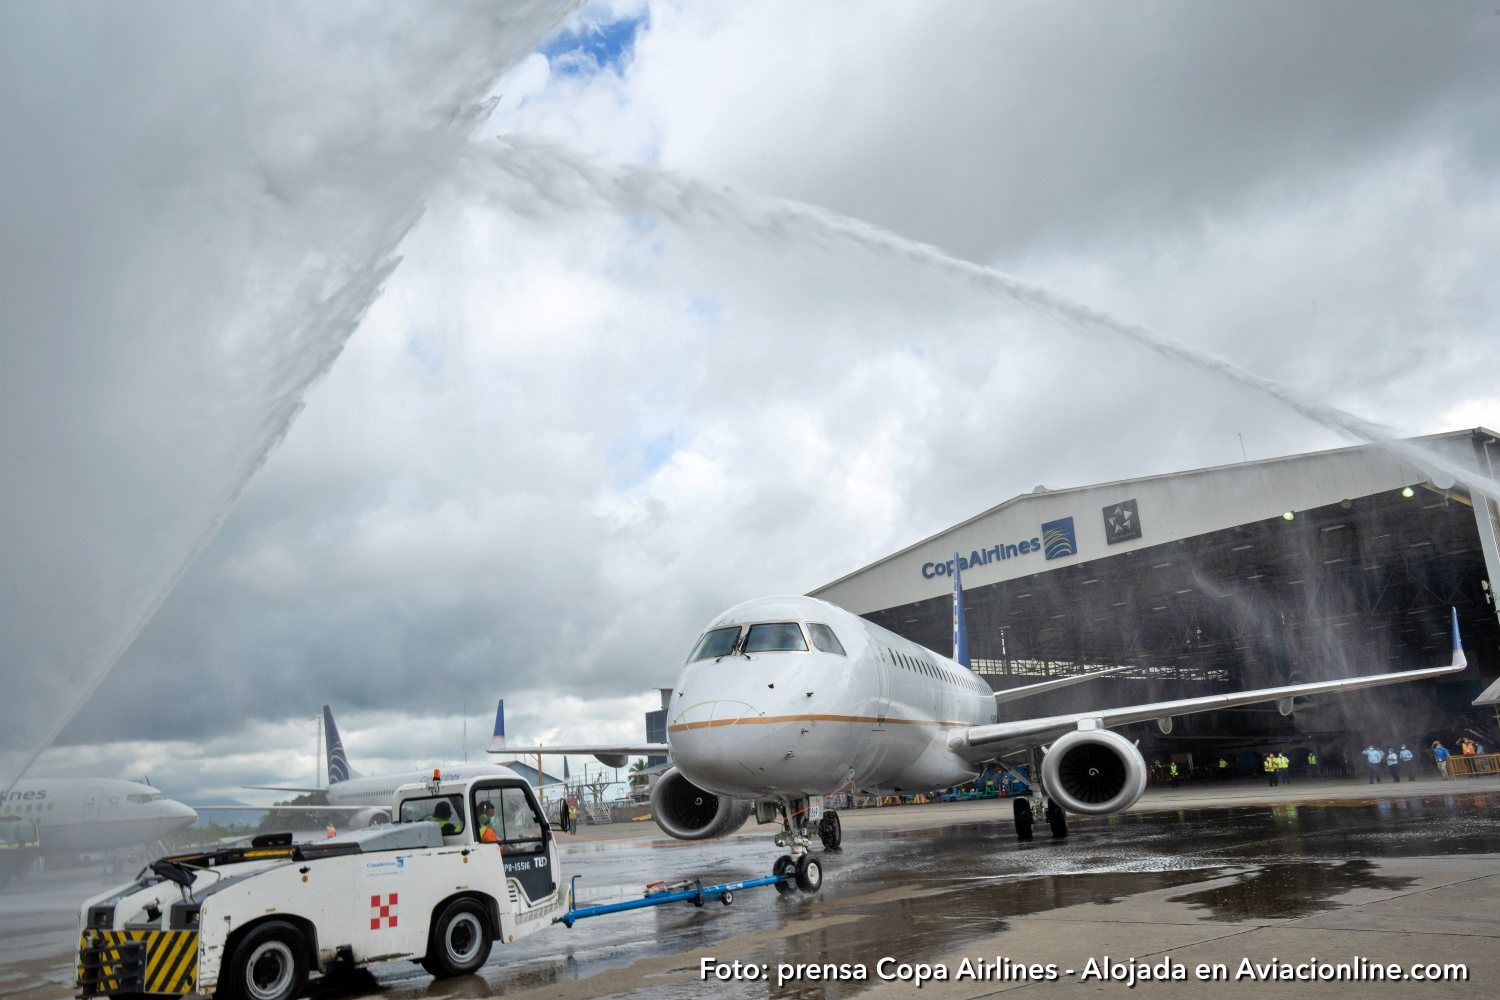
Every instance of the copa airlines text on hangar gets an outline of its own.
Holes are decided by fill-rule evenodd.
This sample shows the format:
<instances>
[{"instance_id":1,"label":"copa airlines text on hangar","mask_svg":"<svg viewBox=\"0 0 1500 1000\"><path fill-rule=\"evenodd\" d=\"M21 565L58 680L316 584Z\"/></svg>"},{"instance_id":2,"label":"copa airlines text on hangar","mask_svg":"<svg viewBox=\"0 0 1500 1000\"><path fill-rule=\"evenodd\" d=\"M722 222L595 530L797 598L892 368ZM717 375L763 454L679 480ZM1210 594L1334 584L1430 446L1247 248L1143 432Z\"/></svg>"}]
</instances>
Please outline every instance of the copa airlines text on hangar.
<instances>
[{"instance_id":1,"label":"copa airlines text on hangar","mask_svg":"<svg viewBox=\"0 0 1500 1000\"><path fill-rule=\"evenodd\" d=\"M1043 537L1048 538L1045 547L1046 560L1076 555L1077 548L1072 516L1041 525L1042 537L1035 536L1012 543L998 543L985 549L973 550L967 558L956 556L960 571L976 566L1044 551ZM955 559L944 562L927 562L920 567L924 579L953 575Z\"/></svg>"}]
</instances>

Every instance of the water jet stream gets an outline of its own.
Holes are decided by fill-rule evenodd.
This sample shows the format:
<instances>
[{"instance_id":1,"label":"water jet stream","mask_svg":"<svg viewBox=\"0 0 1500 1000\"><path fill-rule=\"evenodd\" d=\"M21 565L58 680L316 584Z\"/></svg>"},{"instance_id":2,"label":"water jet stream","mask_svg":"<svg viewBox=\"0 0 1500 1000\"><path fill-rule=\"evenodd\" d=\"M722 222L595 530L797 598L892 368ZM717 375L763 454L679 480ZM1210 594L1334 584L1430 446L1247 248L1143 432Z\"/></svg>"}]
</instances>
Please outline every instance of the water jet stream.
<instances>
[{"instance_id":1,"label":"water jet stream","mask_svg":"<svg viewBox=\"0 0 1500 1000\"><path fill-rule=\"evenodd\" d=\"M399 137L386 149L387 160L346 165L349 171L369 170L388 185L378 204L359 205L362 245L346 247L347 258L322 260L324 278L335 280L332 290L313 299L289 332L274 331L275 344L285 353L266 347L249 397L259 402L259 411L228 445L239 454L221 487L190 517L187 529L133 591L140 601L117 617L123 627L93 650L94 670L87 663L52 664L69 676L75 668L82 675L68 709L54 713L48 731L0 787L0 802L52 744L108 677L115 666L160 608L197 556L217 534L242 491L287 434L304 405L305 392L329 370L399 264L398 247L424 214L429 191L460 161L478 126L494 109L488 98L497 80L550 35L581 0L538 0L501 12L476 12L477 20L467 44L496 43L478 29L508 32L501 52L489 58L497 43L483 50L486 58L464 78L444 81L440 75L455 71L452 65L433 66L436 85L453 98L435 111L430 125ZM261 331L269 342L273 331Z\"/></svg>"},{"instance_id":2,"label":"water jet stream","mask_svg":"<svg viewBox=\"0 0 1500 1000\"><path fill-rule=\"evenodd\" d=\"M788 240L836 253L856 250L885 261L899 262L1060 318L1075 327L1098 330L1124 338L1148 351L1248 387L1284 404L1318 424L1379 447L1430 475L1448 478L1500 503L1500 483L1418 442L1401 439L1393 429L1335 407L1209 353L997 269L956 258L931 245L907 239L866 222L793 201L749 194L645 164L606 165L544 138L519 133L500 136L473 165L469 181L477 191L501 198L515 214L534 214L538 203L569 212L597 210L654 214L685 228L692 224L729 228L772 243L782 252Z\"/></svg>"}]
</instances>

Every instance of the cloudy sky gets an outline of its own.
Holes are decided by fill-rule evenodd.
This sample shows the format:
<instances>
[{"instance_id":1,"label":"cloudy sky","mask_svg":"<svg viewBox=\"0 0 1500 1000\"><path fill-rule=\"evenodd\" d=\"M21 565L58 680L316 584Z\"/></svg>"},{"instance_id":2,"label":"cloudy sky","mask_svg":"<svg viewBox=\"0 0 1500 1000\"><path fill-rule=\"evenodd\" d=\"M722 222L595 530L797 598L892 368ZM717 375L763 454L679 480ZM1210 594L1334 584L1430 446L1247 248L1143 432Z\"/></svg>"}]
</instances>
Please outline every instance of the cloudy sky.
<instances>
[{"instance_id":1,"label":"cloudy sky","mask_svg":"<svg viewBox=\"0 0 1500 1000\"><path fill-rule=\"evenodd\" d=\"M0 754L11 762L48 735L121 647L120 660L37 766L37 773L143 775L186 799L271 779L311 780L317 708L333 704L355 767L368 771L434 762L480 752L498 696L519 739L633 738L704 622L724 606L764 592L804 592L1019 492L1212 465L1253 458L1351 443L1265 396L947 273L901 247L909 239L1048 287L1404 433L1500 423L1500 17L1490 4L684 4L402 8L402 16L331 5L191 8L138 4L4 9L0 101L14 129L3 156L3 535L6 704L0 707ZM835 234L866 224L888 232L877 250Z\"/></svg>"}]
</instances>

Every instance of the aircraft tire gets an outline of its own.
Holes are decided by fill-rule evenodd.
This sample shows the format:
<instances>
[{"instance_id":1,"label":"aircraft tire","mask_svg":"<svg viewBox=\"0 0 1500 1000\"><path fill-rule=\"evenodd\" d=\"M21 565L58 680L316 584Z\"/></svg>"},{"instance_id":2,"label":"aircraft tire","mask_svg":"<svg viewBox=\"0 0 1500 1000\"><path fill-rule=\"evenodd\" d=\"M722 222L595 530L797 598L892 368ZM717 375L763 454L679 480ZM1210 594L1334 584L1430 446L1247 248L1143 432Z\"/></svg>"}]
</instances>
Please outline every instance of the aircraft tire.
<instances>
[{"instance_id":1,"label":"aircraft tire","mask_svg":"<svg viewBox=\"0 0 1500 1000\"><path fill-rule=\"evenodd\" d=\"M1054 802L1049 800L1046 809L1046 818L1054 838L1060 839L1068 837L1068 828L1066 814L1064 810Z\"/></svg>"},{"instance_id":2,"label":"aircraft tire","mask_svg":"<svg viewBox=\"0 0 1500 1000\"><path fill-rule=\"evenodd\" d=\"M819 835L825 851L836 852L841 851L841 820L837 812L833 810L827 810L819 821Z\"/></svg>"},{"instance_id":3,"label":"aircraft tire","mask_svg":"<svg viewBox=\"0 0 1500 1000\"><path fill-rule=\"evenodd\" d=\"M1021 841L1030 841L1033 837L1034 816L1030 800L1024 797L1013 800L1013 813L1017 838Z\"/></svg>"},{"instance_id":4,"label":"aircraft tire","mask_svg":"<svg viewBox=\"0 0 1500 1000\"><path fill-rule=\"evenodd\" d=\"M777 892L784 895L796 891L796 886L792 880L795 876L795 861L788 855L781 855L773 865L772 874L778 876L788 876L792 878L784 878L775 885Z\"/></svg>"},{"instance_id":5,"label":"aircraft tire","mask_svg":"<svg viewBox=\"0 0 1500 1000\"><path fill-rule=\"evenodd\" d=\"M821 886L823 876L821 862L813 855L809 853L800 856L796 862L795 871L796 886L803 892L810 894L818 892Z\"/></svg>"}]
</instances>

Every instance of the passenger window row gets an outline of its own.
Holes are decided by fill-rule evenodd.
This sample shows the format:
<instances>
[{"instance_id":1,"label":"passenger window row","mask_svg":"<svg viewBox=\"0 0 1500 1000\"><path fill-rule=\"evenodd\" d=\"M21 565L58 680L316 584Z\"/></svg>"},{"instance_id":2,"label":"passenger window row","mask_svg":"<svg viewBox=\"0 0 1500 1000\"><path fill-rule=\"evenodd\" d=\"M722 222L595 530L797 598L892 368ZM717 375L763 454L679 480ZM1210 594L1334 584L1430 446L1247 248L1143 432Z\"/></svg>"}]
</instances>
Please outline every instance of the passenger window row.
<instances>
[{"instance_id":1,"label":"passenger window row","mask_svg":"<svg viewBox=\"0 0 1500 1000\"><path fill-rule=\"evenodd\" d=\"M933 662L926 657L909 655L899 651L882 647L882 651L890 662L905 669L920 673L955 686L963 687L976 693L984 693L985 685L974 677L958 675L952 671Z\"/></svg>"}]
</instances>

